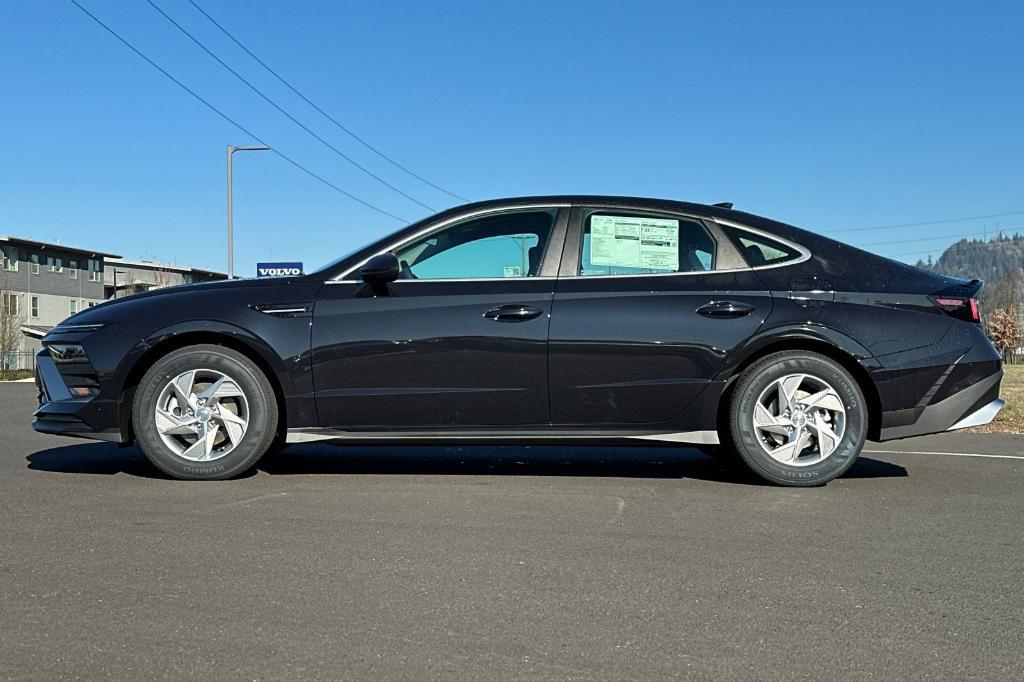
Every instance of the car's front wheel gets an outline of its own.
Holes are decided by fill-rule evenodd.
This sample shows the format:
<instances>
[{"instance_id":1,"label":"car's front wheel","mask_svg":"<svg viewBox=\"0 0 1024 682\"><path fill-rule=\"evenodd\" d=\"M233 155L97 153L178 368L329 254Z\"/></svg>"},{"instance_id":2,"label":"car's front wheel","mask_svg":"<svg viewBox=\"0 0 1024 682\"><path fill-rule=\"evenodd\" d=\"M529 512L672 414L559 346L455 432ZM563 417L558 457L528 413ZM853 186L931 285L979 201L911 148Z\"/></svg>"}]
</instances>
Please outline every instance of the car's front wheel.
<instances>
[{"instance_id":1,"label":"car's front wheel","mask_svg":"<svg viewBox=\"0 0 1024 682\"><path fill-rule=\"evenodd\" d=\"M275 437L278 418L277 403L271 385L260 369L245 356L231 349L215 345L195 345L176 350L161 358L146 372L138 387L133 404L133 424L136 437L143 452L157 468L176 478L197 480L230 478L249 470L270 447Z\"/></svg>"},{"instance_id":2,"label":"car's front wheel","mask_svg":"<svg viewBox=\"0 0 1024 682\"><path fill-rule=\"evenodd\" d=\"M860 387L846 369L828 357L808 351L786 351L769 355L750 366L739 379L732 396L729 421L731 441L741 459L758 476L777 484L793 486L811 486L823 484L845 473L859 455L865 441L868 421L867 407Z\"/></svg>"}]
</instances>

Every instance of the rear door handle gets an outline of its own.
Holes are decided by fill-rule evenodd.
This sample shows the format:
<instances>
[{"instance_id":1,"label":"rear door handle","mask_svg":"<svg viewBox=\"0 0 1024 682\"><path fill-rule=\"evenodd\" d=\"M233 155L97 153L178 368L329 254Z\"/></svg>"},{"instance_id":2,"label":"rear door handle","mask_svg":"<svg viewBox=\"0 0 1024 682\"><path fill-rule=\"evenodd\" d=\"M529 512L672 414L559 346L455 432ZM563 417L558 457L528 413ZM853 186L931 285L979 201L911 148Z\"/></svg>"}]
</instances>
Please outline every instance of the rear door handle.
<instances>
[{"instance_id":1,"label":"rear door handle","mask_svg":"<svg viewBox=\"0 0 1024 682\"><path fill-rule=\"evenodd\" d=\"M542 315L544 310L530 306L517 304L508 304L495 307L485 312L483 316L488 319L499 322L521 322L530 320Z\"/></svg>"},{"instance_id":2,"label":"rear door handle","mask_svg":"<svg viewBox=\"0 0 1024 682\"><path fill-rule=\"evenodd\" d=\"M713 301L699 307L696 312L701 315L711 318L736 318L745 316L751 313L755 308L751 305L746 303L733 301Z\"/></svg>"}]
</instances>

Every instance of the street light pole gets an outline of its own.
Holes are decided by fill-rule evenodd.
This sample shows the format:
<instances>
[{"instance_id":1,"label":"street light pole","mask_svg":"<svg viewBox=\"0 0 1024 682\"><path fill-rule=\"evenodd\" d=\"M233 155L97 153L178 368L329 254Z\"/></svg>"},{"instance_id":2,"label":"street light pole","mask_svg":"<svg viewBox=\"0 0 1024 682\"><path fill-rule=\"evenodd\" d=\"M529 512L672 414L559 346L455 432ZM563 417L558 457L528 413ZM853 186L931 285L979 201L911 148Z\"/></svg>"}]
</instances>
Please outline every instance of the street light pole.
<instances>
[{"instance_id":1,"label":"street light pole","mask_svg":"<svg viewBox=\"0 0 1024 682\"><path fill-rule=\"evenodd\" d=\"M237 151L253 151L270 150L269 146L242 146L236 147L228 144L226 157L227 165L227 263L228 279L233 279L233 193L233 154Z\"/></svg>"}]
</instances>

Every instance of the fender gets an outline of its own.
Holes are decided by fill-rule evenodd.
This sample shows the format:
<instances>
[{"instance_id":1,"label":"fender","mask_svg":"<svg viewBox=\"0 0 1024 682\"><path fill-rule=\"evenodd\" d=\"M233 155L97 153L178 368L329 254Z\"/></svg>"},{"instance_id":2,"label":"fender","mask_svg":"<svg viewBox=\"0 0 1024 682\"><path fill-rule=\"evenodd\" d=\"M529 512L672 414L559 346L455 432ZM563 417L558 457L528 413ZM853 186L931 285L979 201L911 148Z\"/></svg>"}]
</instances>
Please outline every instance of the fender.
<instances>
[{"instance_id":1,"label":"fender","mask_svg":"<svg viewBox=\"0 0 1024 682\"><path fill-rule=\"evenodd\" d=\"M849 336L832 328L818 324L803 322L786 324L775 326L764 326L732 354L715 377L715 381L725 381L734 376L738 368L743 367L749 359L761 353L768 348L788 342L815 342L827 344L844 352L865 369L870 371L881 366L877 359L865 346Z\"/></svg>"},{"instance_id":2,"label":"fender","mask_svg":"<svg viewBox=\"0 0 1024 682\"><path fill-rule=\"evenodd\" d=\"M229 338L255 353L271 368L275 376L271 378L279 383L285 396L292 396L298 393L312 391L311 386L303 389L288 368L289 363L283 358L265 341L250 331L224 321L208 320L190 320L178 322L159 329L146 336L142 341L148 349L163 343L173 338L188 334L221 335ZM309 372L302 372L308 381Z\"/></svg>"}]
</instances>

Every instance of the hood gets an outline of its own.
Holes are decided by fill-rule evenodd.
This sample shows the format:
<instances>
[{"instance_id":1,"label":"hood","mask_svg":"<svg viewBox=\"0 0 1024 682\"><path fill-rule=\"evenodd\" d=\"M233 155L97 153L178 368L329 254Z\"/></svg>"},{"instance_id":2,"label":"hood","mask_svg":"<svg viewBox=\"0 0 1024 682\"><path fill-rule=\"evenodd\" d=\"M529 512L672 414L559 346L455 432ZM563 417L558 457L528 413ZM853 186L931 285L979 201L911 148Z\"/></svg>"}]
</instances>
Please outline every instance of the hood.
<instances>
[{"instance_id":1,"label":"hood","mask_svg":"<svg viewBox=\"0 0 1024 682\"><path fill-rule=\"evenodd\" d=\"M113 299L83 310L61 322L61 324L78 324L109 321L110 314L138 305L159 304L152 299L161 299L168 296L186 296L217 291L232 290L236 291L260 288L286 286L304 278L244 278L164 287L140 293Z\"/></svg>"}]
</instances>

